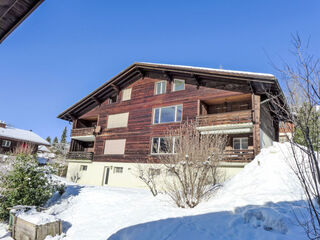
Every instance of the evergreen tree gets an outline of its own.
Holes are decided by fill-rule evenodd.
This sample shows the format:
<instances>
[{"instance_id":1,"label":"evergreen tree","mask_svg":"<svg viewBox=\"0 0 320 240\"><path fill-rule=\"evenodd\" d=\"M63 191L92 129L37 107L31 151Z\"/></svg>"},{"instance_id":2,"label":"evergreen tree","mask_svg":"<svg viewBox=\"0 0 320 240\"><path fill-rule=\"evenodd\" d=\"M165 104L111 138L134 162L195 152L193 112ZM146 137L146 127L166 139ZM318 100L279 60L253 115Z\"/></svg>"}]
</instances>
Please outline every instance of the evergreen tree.
<instances>
[{"instance_id":1,"label":"evergreen tree","mask_svg":"<svg viewBox=\"0 0 320 240\"><path fill-rule=\"evenodd\" d=\"M58 143L58 138L56 136L53 140L53 145Z\"/></svg>"},{"instance_id":2,"label":"evergreen tree","mask_svg":"<svg viewBox=\"0 0 320 240\"><path fill-rule=\"evenodd\" d=\"M51 137L49 136L45 139L51 144Z\"/></svg>"},{"instance_id":3,"label":"evergreen tree","mask_svg":"<svg viewBox=\"0 0 320 240\"><path fill-rule=\"evenodd\" d=\"M67 127L65 127L61 136L61 138L60 142L62 143L66 143L67 131Z\"/></svg>"},{"instance_id":4,"label":"evergreen tree","mask_svg":"<svg viewBox=\"0 0 320 240\"><path fill-rule=\"evenodd\" d=\"M309 104L305 103L297 110L295 118L295 123L294 142L304 146L308 146L307 142L306 142L308 138L310 140L315 151L319 151L320 141L320 115L319 111Z\"/></svg>"}]
</instances>

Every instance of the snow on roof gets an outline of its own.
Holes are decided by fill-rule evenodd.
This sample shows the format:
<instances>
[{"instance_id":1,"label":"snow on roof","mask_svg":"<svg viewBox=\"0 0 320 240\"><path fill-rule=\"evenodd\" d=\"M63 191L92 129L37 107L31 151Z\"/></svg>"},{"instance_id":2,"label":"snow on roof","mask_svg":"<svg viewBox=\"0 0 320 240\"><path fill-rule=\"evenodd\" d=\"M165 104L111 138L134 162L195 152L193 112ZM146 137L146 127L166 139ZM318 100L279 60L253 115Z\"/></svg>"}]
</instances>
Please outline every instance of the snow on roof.
<instances>
[{"instance_id":1,"label":"snow on roof","mask_svg":"<svg viewBox=\"0 0 320 240\"><path fill-rule=\"evenodd\" d=\"M35 133L31 131L19 129L11 127L6 126L5 128L0 127L0 137L13 139L25 141L43 145L50 145L48 142Z\"/></svg>"},{"instance_id":2,"label":"snow on roof","mask_svg":"<svg viewBox=\"0 0 320 240\"><path fill-rule=\"evenodd\" d=\"M166 64L156 63L144 62L140 62L143 64L159 65L162 66L167 67L186 68L191 69L208 71L224 73L239 74L256 76L269 77L274 78L276 77L272 74L262 73L251 72L243 71L230 70L220 69L201 67L190 66L184 65L180 65Z\"/></svg>"},{"instance_id":3,"label":"snow on roof","mask_svg":"<svg viewBox=\"0 0 320 240\"><path fill-rule=\"evenodd\" d=\"M47 147L43 145L39 145L38 147L38 151L46 152L51 153L51 152Z\"/></svg>"}]
</instances>

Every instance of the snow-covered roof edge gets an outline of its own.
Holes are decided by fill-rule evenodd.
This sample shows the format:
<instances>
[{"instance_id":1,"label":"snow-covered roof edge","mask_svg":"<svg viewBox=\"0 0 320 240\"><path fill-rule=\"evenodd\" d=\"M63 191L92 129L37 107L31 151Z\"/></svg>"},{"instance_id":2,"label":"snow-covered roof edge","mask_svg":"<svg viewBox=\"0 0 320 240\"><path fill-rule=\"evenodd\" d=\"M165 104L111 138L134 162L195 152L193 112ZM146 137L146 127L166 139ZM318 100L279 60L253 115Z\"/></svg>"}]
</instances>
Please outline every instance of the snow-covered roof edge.
<instances>
[{"instance_id":1,"label":"snow-covered roof edge","mask_svg":"<svg viewBox=\"0 0 320 240\"><path fill-rule=\"evenodd\" d=\"M276 77L272 74L264 73L253 72L245 71L232 70L222 69L210 68L204 67L200 67L184 65L166 64L158 63L144 62L140 62L138 63L144 64L157 65L166 67L183 68L191 69L208 71L224 73L230 73L247 75L267 77L271 77L275 78Z\"/></svg>"},{"instance_id":2,"label":"snow-covered roof edge","mask_svg":"<svg viewBox=\"0 0 320 240\"><path fill-rule=\"evenodd\" d=\"M33 143L41 145L50 146L50 143L48 142L37 134L31 131L15 128L6 126L5 128L0 127L0 137L3 138L11 139L20 141L24 141Z\"/></svg>"}]
</instances>

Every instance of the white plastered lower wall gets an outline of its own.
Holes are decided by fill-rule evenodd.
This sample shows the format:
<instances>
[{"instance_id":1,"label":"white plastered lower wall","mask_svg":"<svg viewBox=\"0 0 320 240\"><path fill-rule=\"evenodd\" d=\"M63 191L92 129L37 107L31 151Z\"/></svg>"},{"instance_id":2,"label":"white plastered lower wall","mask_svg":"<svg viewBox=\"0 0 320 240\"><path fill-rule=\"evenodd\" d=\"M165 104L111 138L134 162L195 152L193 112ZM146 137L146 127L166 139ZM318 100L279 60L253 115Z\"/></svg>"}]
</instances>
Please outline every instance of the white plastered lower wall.
<instances>
[{"instance_id":1,"label":"white plastered lower wall","mask_svg":"<svg viewBox=\"0 0 320 240\"><path fill-rule=\"evenodd\" d=\"M139 168L161 168L161 175L157 177L160 183L160 185L163 184L165 178L171 178L167 174L163 165L161 164L144 164L130 163L108 162L73 161L69 161L68 167L67 178L70 181L72 177L78 174L80 178L77 183L86 185L90 185L103 186L105 181L105 171L106 167L109 167L109 175L108 182L107 186L121 187L138 188L145 188L147 187L138 177ZM246 163L230 163L226 162L221 164L221 171L224 179L228 179L235 175L242 170ZM116 167L123 167L123 173L115 173L114 168ZM87 171L80 171L81 164L87 166Z\"/></svg>"}]
</instances>

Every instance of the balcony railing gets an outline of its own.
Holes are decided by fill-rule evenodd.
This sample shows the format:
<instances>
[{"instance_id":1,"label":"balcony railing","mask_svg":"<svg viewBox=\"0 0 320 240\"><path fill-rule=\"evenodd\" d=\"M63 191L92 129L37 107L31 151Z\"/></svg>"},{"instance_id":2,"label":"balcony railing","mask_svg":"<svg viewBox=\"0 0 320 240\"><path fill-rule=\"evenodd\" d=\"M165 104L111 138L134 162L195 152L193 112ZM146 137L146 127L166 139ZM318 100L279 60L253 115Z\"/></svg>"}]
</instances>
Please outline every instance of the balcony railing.
<instances>
[{"instance_id":1,"label":"balcony railing","mask_svg":"<svg viewBox=\"0 0 320 240\"><path fill-rule=\"evenodd\" d=\"M93 152L82 152L76 151L78 152L68 152L67 155L67 159L71 159L84 160L92 160L93 158L93 154L94 156Z\"/></svg>"},{"instance_id":2,"label":"balcony railing","mask_svg":"<svg viewBox=\"0 0 320 240\"><path fill-rule=\"evenodd\" d=\"M247 123L252 121L252 114L251 110L242 110L244 111L239 111L222 113L203 115L197 116L197 121L200 127L201 126L208 126L226 124L232 124Z\"/></svg>"},{"instance_id":3,"label":"balcony railing","mask_svg":"<svg viewBox=\"0 0 320 240\"><path fill-rule=\"evenodd\" d=\"M225 161L245 162L249 162L253 160L254 158L254 150L252 149L247 149L239 150L234 149L230 150L225 150L224 153Z\"/></svg>"},{"instance_id":4,"label":"balcony railing","mask_svg":"<svg viewBox=\"0 0 320 240\"><path fill-rule=\"evenodd\" d=\"M71 137L83 136L94 135L95 129L95 127L90 127L86 128L76 128L71 130Z\"/></svg>"}]
</instances>

